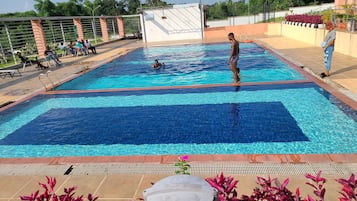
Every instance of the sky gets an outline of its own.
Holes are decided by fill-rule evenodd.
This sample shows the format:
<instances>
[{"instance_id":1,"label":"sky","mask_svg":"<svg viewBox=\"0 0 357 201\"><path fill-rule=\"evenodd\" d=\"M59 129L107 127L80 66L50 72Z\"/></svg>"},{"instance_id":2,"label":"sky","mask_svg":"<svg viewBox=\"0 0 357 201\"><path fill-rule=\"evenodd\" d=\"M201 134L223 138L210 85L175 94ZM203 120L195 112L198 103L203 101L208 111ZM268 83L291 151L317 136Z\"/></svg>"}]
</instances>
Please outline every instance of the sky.
<instances>
[{"instance_id":1,"label":"sky","mask_svg":"<svg viewBox=\"0 0 357 201\"><path fill-rule=\"evenodd\" d=\"M0 8L0 13L18 12L22 12L31 10L35 10L34 7L34 0L0 0L1 5ZM168 3L178 4L189 3L197 3L201 0L164 0ZM204 4L210 5L216 2L221 2L226 0L202 0L200 1ZM50 0L54 3L61 2L68 2L68 0ZM144 2L144 0L141 1Z\"/></svg>"}]
</instances>

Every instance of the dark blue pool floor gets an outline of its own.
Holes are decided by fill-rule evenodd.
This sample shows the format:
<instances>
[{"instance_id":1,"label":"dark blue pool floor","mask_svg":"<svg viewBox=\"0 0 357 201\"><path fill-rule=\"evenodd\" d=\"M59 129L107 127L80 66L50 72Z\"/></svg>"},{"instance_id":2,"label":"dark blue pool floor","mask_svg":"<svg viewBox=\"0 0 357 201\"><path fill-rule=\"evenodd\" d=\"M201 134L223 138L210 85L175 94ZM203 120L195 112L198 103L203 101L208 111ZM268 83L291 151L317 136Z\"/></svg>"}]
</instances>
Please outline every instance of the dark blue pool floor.
<instances>
[{"instance_id":1,"label":"dark blue pool floor","mask_svg":"<svg viewBox=\"0 0 357 201\"><path fill-rule=\"evenodd\" d=\"M1 140L0 145L39 145L70 144L74 145L117 144L137 144L194 143L198 144L207 143L240 143L308 141L292 116L280 102L258 102L256 103L224 104L204 105L182 105L102 108L52 109L32 121Z\"/></svg>"}]
</instances>

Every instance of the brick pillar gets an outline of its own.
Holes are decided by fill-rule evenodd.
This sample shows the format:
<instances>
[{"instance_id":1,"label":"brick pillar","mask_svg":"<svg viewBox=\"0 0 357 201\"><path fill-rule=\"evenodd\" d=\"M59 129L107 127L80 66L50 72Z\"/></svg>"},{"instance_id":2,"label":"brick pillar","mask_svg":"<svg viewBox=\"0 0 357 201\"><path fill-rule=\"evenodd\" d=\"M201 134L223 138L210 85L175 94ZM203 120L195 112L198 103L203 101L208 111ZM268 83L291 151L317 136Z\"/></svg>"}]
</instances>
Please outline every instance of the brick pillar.
<instances>
[{"instance_id":1,"label":"brick pillar","mask_svg":"<svg viewBox=\"0 0 357 201\"><path fill-rule=\"evenodd\" d=\"M337 13L341 13L344 14L345 12L343 6L344 5L355 5L357 4L357 0L335 0L335 7L337 10L338 8Z\"/></svg>"},{"instance_id":2,"label":"brick pillar","mask_svg":"<svg viewBox=\"0 0 357 201\"><path fill-rule=\"evenodd\" d=\"M124 38L125 36L125 30L124 21L122 17L117 17L117 22L118 26L119 36L120 38Z\"/></svg>"},{"instance_id":3,"label":"brick pillar","mask_svg":"<svg viewBox=\"0 0 357 201\"><path fill-rule=\"evenodd\" d=\"M40 19L36 20L38 19L34 20L31 20L31 23L34 36L36 45L37 46L37 50L40 56L44 56L44 52L46 48L46 42L43 28L41 22L41 20Z\"/></svg>"},{"instance_id":4,"label":"brick pillar","mask_svg":"<svg viewBox=\"0 0 357 201\"><path fill-rule=\"evenodd\" d=\"M103 42L109 42L109 36L108 31L106 18L102 17L100 19L101 30L102 32Z\"/></svg>"},{"instance_id":5,"label":"brick pillar","mask_svg":"<svg viewBox=\"0 0 357 201\"><path fill-rule=\"evenodd\" d=\"M348 4L357 4L357 1L355 0L335 0L335 6L339 8L343 5Z\"/></svg>"},{"instance_id":6,"label":"brick pillar","mask_svg":"<svg viewBox=\"0 0 357 201\"><path fill-rule=\"evenodd\" d=\"M82 20L78 18L74 18L73 21L74 25L76 28L77 34L77 38L75 39L80 40L85 39L84 36L83 29L81 21Z\"/></svg>"},{"instance_id":7,"label":"brick pillar","mask_svg":"<svg viewBox=\"0 0 357 201\"><path fill-rule=\"evenodd\" d=\"M335 3L335 7L336 9L340 9L343 7L341 6L345 4L345 0L335 0L334 5ZM342 12L338 10L337 12Z\"/></svg>"}]
</instances>

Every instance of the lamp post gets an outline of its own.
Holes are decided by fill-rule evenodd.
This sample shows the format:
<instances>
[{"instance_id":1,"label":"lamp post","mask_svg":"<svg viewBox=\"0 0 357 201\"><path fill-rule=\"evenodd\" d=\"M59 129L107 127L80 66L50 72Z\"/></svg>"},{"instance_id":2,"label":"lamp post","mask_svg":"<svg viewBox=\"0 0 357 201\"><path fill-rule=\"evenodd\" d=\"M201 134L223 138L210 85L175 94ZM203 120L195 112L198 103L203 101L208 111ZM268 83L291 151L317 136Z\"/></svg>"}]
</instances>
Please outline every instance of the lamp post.
<instances>
[{"instance_id":1,"label":"lamp post","mask_svg":"<svg viewBox=\"0 0 357 201\"><path fill-rule=\"evenodd\" d=\"M95 14L95 10L97 10L100 6L101 5L96 6L98 7L92 8L86 5L83 6L91 10L92 14L92 26L94 37L95 43L97 43L96 34L96 28L94 14Z\"/></svg>"},{"instance_id":2,"label":"lamp post","mask_svg":"<svg viewBox=\"0 0 357 201\"><path fill-rule=\"evenodd\" d=\"M250 1L248 0L248 24L250 24Z\"/></svg>"}]
</instances>

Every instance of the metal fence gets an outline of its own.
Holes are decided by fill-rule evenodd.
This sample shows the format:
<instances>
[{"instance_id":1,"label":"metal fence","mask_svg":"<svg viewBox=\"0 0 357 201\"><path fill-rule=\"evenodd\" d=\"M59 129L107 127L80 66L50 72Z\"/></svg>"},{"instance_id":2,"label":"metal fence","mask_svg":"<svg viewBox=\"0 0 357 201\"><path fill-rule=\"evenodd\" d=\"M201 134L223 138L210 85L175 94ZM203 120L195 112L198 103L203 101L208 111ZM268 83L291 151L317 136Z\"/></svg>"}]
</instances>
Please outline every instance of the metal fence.
<instances>
[{"instance_id":1,"label":"metal fence","mask_svg":"<svg viewBox=\"0 0 357 201\"><path fill-rule=\"evenodd\" d=\"M42 24L45 36L46 42L51 48L51 49L56 48L59 43L62 42L74 41L77 37L76 33L76 29L72 19L64 19L60 20L46 20L42 21Z\"/></svg>"},{"instance_id":2,"label":"metal fence","mask_svg":"<svg viewBox=\"0 0 357 201\"><path fill-rule=\"evenodd\" d=\"M17 62L15 56L12 54L15 50L19 50L28 55L32 54L37 51L34 39L31 23L30 21L11 21L7 22L0 22L0 63L3 64L11 62Z\"/></svg>"},{"instance_id":3,"label":"metal fence","mask_svg":"<svg viewBox=\"0 0 357 201\"><path fill-rule=\"evenodd\" d=\"M34 34L32 29L31 20L35 20L39 18L2 18L0 21L0 67L10 64L19 62L15 56L14 51L19 50L26 56L37 55L38 52L34 37ZM80 18L84 35L84 39L89 39L94 44L99 44L103 42L103 39L99 16L84 16L80 17L54 17L40 18L45 37L45 43L55 50L61 42L67 43L76 40L78 35L76 27L73 21L74 18ZM133 16L122 16L124 19L125 33L128 34L137 33L137 31L141 31L140 20L139 16ZM107 26L110 41L120 39L118 27L117 16L106 16Z\"/></svg>"},{"instance_id":4,"label":"metal fence","mask_svg":"<svg viewBox=\"0 0 357 201\"><path fill-rule=\"evenodd\" d=\"M123 20L124 18L125 35L128 36L132 36L133 34L142 33L140 19L140 17L136 16L138 17L124 17Z\"/></svg>"},{"instance_id":5,"label":"metal fence","mask_svg":"<svg viewBox=\"0 0 357 201\"><path fill-rule=\"evenodd\" d=\"M357 15L353 15L356 13L357 13L357 5L349 8L335 8L334 11L335 11L333 15L330 17L332 17L331 21L338 27L336 28L345 29L346 31L353 32L357 31Z\"/></svg>"},{"instance_id":6,"label":"metal fence","mask_svg":"<svg viewBox=\"0 0 357 201\"><path fill-rule=\"evenodd\" d=\"M100 20L98 18L93 18L95 17L91 18L81 19L83 31L85 39L90 39L88 40L93 41L93 44L101 43L102 41L102 32L100 24Z\"/></svg>"},{"instance_id":7,"label":"metal fence","mask_svg":"<svg viewBox=\"0 0 357 201\"><path fill-rule=\"evenodd\" d=\"M108 30L109 38L110 41L119 39L119 32L118 27L117 18L107 18L107 26Z\"/></svg>"}]
</instances>

